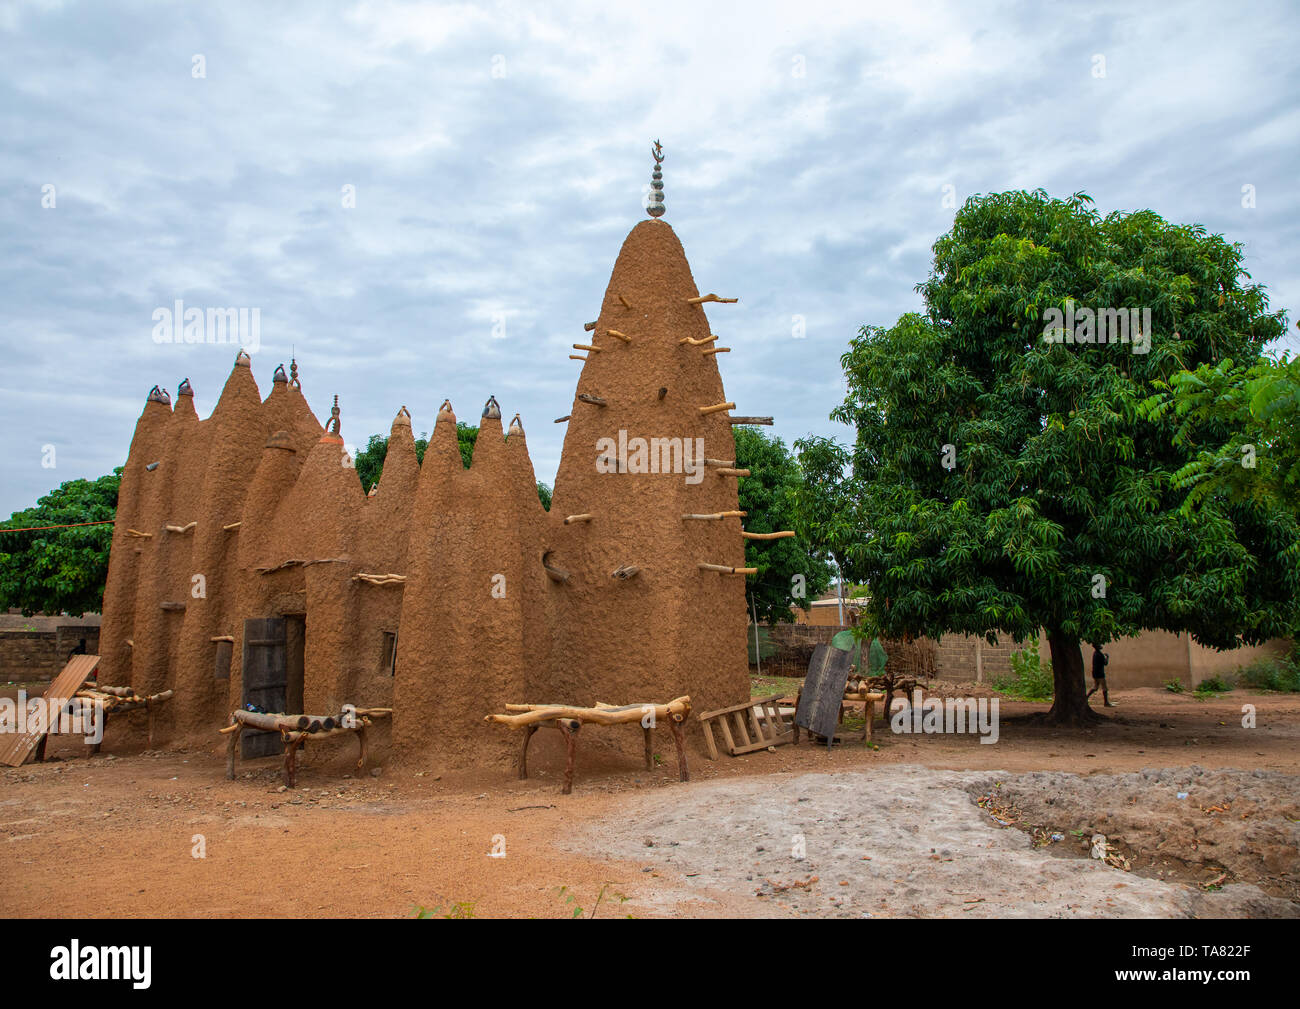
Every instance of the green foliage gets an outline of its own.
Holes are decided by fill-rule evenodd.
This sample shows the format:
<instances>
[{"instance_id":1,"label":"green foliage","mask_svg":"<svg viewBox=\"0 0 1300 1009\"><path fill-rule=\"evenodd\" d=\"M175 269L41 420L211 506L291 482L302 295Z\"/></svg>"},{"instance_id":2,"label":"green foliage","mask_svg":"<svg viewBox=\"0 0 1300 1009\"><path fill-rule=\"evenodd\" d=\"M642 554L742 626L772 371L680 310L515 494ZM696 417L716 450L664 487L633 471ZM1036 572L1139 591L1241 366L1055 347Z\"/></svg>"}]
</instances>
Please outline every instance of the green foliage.
<instances>
[{"instance_id":1,"label":"green foliage","mask_svg":"<svg viewBox=\"0 0 1300 1009\"><path fill-rule=\"evenodd\" d=\"M1196 694L1197 700L1211 700L1232 689L1232 682L1221 676L1209 676L1196 685Z\"/></svg>"},{"instance_id":2,"label":"green foliage","mask_svg":"<svg viewBox=\"0 0 1300 1009\"><path fill-rule=\"evenodd\" d=\"M814 546L802 534L795 537L765 541L747 540L745 544L745 565L758 568L758 574L746 579L750 600L759 621L771 624L792 621L791 604L807 610L813 600L825 590L830 580L830 570ZM745 530L762 533L798 529L794 501L802 489L803 477L799 465L781 439L766 436L756 428L740 426L734 430L737 468L751 469L752 476L739 479L739 508L747 513L744 523ZM791 596L795 576L802 576L804 596Z\"/></svg>"},{"instance_id":3,"label":"green foliage","mask_svg":"<svg viewBox=\"0 0 1300 1009\"><path fill-rule=\"evenodd\" d=\"M114 519L122 470L119 466L113 473L93 481L81 479L66 482L38 500L35 506L13 514L9 520L0 524L0 608L16 607L28 615L37 613L81 615L101 608L112 537L112 524L43 531L4 532L3 529L103 521Z\"/></svg>"},{"instance_id":4,"label":"green foliage","mask_svg":"<svg viewBox=\"0 0 1300 1009\"><path fill-rule=\"evenodd\" d=\"M1254 690L1300 693L1300 658L1294 650L1291 655L1277 659L1261 657L1244 667L1239 674L1239 682L1244 686Z\"/></svg>"},{"instance_id":5,"label":"green foliage","mask_svg":"<svg viewBox=\"0 0 1300 1009\"><path fill-rule=\"evenodd\" d=\"M833 439L810 435L794 442L802 479L793 492L795 528L814 551L831 557L842 571L848 551L859 540L863 526L859 506L862 496L862 489L852 470L852 461L849 451Z\"/></svg>"},{"instance_id":6,"label":"green foliage","mask_svg":"<svg viewBox=\"0 0 1300 1009\"><path fill-rule=\"evenodd\" d=\"M448 919L473 919L477 917L474 902L458 902L453 903L447 912L443 914L443 904L430 908L420 905L415 906L413 918L418 919L431 919L435 918Z\"/></svg>"},{"instance_id":7,"label":"green foliage","mask_svg":"<svg viewBox=\"0 0 1300 1009\"><path fill-rule=\"evenodd\" d=\"M1174 435L1174 443L1196 451L1194 457L1173 475L1174 487L1190 489L1181 509L1185 515L1212 498L1290 509L1293 515L1300 500L1300 360L1283 356L1280 360L1262 359L1247 367L1226 359L1152 383L1159 392L1141 403L1138 411L1143 417L1161 419L1171 412L1180 422Z\"/></svg>"},{"instance_id":8,"label":"green foliage","mask_svg":"<svg viewBox=\"0 0 1300 1009\"><path fill-rule=\"evenodd\" d=\"M1031 646L1014 651L1010 657L1010 676L994 677L993 682L994 689L1014 698L1031 701L1050 701L1054 694L1054 682L1051 662L1042 662L1037 646Z\"/></svg>"},{"instance_id":9,"label":"green foliage","mask_svg":"<svg viewBox=\"0 0 1300 1009\"><path fill-rule=\"evenodd\" d=\"M1180 370L1231 359L1253 367L1264 345L1284 332L1284 314L1270 312L1263 288L1243 282L1242 249L1201 227L1169 224L1151 211L1098 216L1083 193L1062 201L1037 190L972 197L935 245L932 276L920 286L928 312L903 316L890 328L864 326L842 359L849 393L831 417L856 427L853 467L857 483L847 577L872 587L869 605L882 634L1007 633L1018 639L1036 637L1040 627L1061 643L1111 640L1150 628L1190 632L1202 645L1229 647L1288 635L1300 617L1300 554L1295 514L1209 502L1191 517L1179 513L1187 495L1174 478L1192 459L1172 416L1141 417L1138 408L1156 381L1170 381ZM1135 355L1127 345L1050 344L1043 339L1045 309L1063 309L1071 299L1080 306L1152 309L1151 351ZM945 444L956 448L953 468L941 465Z\"/></svg>"},{"instance_id":10,"label":"green foliage","mask_svg":"<svg viewBox=\"0 0 1300 1009\"><path fill-rule=\"evenodd\" d=\"M830 643L832 647L851 653L850 661L854 668L861 669L861 643L860 636L856 634L854 629L847 629L838 632L833 636Z\"/></svg>"},{"instance_id":11,"label":"green foliage","mask_svg":"<svg viewBox=\"0 0 1300 1009\"><path fill-rule=\"evenodd\" d=\"M887 653L878 638L873 638L869 651L869 661L870 675L875 676L884 675L888 659Z\"/></svg>"},{"instance_id":12,"label":"green foliage","mask_svg":"<svg viewBox=\"0 0 1300 1009\"><path fill-rule=\"evenodd\" d=\"M538 495L544 509L549 512L552 500L552 488L547 484L538 480L537 485Z\"/></svg>"},{"instance_id":13,"label":"green foliage","mask_svg":"<svg viewBox=\"0 0 1300 1009\"><path fill-rule=\"evenodd\" d=\"M1185 692L1185 687L1179 678L1175 678L1165 681L1164 686L1169 692L1181 694Z\"/></svg>"},{"instance_id":14,"label":"green foliage","mask_svg":"<svg viewBox=\"0 0 1300 1009\"><path fill-rule=\"evenodd\" d=\"M777 653L777 648L771 639L771 631L767 626L759 625L757 629L758 649L757 654L755 648L755 627L751 623L747 635L748 659L750 665L755 665L759 658L765 660L769 659Z\"/></svg>"},{"instance_id":15,"label":"green foliage","mask_svg":"<svg viewBox=\"0 0 1300 1009\"><path fill-rule=\"evenodd\" d=\"M560 886L557 891L557 895L564 898L566 905L572 908L571 918L579 919L584 917L584 909L577 904L575 895L569 892L567 886ZM588 920L593 919L609 888L609 884L605 884L601 888ZM615 892L611 895L616 897L621 905L631 898L621 893ZM632 915L625 915L626 918L632 918Z\"/></svg>"}]
</instances>

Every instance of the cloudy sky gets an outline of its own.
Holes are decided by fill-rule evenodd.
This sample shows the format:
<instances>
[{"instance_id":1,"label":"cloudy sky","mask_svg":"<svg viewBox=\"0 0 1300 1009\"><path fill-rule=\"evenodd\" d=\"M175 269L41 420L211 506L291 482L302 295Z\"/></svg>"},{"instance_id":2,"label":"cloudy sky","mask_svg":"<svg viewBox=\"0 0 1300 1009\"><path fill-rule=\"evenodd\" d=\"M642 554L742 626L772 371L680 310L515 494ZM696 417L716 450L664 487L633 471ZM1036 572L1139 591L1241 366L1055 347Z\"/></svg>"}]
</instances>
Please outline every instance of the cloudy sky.
<instances>
[{"instance_id":1,"label":"cloudy sky","mask_svg":"<svg viewBox=\"0 0 1300 1009\"><path fill-rule=\"evenodd\" d=\"M340 395L345 440L361 445L406 403L417 431L429 430L443 398L472 420L490 394L523 418L539 479L552 481L579 365L566 357L597 309L622 239L643 214L652 138L664 142L667 216L684 245L700 289L742 299L708 314L733 351L718 362L739 414L775 414L779 436L846 433L826 417L844 391L837 359L861 324L887 324L921 304L912 288L928 274L929 248L968 195L1017 188L1091 193L1101 211L1150 208L1176 222L1197 221L1246 245L1247 267L1295 321L1300 304L1300 77L1296 57L1300 14L1292 4L739 3L543 4L18 2L0 4L0 337L1 515L26 506L62 480L99 476L122 463L148 388L191 378L200 415L208 415L233 362L233 347L156 344L154 311L163 306L259 308L262 328L253 371L265 394L275 365L296 351L305 392L320 418ZM1254 186L1255 207L1243 207L1243 186Z\"/></svg>"}]
</instances>

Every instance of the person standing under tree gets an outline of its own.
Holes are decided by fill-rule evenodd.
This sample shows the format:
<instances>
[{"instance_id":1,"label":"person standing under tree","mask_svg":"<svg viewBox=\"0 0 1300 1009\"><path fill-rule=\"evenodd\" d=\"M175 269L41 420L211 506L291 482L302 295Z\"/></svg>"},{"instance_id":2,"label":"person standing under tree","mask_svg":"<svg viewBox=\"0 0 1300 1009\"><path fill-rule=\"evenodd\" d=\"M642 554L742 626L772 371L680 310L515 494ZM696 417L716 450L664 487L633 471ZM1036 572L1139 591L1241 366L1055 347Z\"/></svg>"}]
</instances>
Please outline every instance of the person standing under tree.
<instances>
[{"instance_id":1,"label":"person standing under tree","mask_svg":"<svg viewBox=\"0 0 1300 1009\"><path fill-rule=\"evenodd\" d=\"M1108 656L1097 642L1093 642L1092 675L1094 683L1092 690L1087 693L1087 700L1099 689L1101 690L1105 707L1115 707L1109 700L1108 690L1105 670L1109 660Z\"/></svg>"}]
</instances>

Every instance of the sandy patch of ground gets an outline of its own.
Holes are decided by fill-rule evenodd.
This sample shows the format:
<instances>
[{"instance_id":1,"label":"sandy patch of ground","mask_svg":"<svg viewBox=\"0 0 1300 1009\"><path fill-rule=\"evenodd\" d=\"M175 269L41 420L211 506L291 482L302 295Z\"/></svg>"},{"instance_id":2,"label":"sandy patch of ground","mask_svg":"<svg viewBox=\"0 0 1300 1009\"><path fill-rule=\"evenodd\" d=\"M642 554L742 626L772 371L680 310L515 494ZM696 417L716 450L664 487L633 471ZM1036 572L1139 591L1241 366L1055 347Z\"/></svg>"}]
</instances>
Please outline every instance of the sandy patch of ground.
<instances>
[{"instance_id":1,"label":"sandy patch of ground","mask_svg":"<svg viewBox=\"0 0 1300 1009\"><path fill-rule=\"evenodd\" d=\"M1218 891L1146 878L1086 857L1056 858L1034 846L1025 832L995 824L973 801L1000 780L1008 795L1042 796L1069 790L1080 800L1164 793L1172 781L1205 780L1187 772L1155 772L1149 776L1008 775L1001 772L951 772L901 764L869 773L805 774L780 780L713 783L683 792L639 797L617 815L576 827L566 848L639 860L654 881L652 903L666 913L680 900L749 900L749 914L833 917L1300 917L1300 904L1268 895L1252 884L1228 884ZM1296 792L1297 778L1277 774L1256 780L1248 773L1217 776L1215 795L1227 788L1244 804L1246 794ZM1298 866L1294 846L1283 868L1294 885ZM1161 836L1150 822L1143 837Z\"/></svg>"}]
</instances>

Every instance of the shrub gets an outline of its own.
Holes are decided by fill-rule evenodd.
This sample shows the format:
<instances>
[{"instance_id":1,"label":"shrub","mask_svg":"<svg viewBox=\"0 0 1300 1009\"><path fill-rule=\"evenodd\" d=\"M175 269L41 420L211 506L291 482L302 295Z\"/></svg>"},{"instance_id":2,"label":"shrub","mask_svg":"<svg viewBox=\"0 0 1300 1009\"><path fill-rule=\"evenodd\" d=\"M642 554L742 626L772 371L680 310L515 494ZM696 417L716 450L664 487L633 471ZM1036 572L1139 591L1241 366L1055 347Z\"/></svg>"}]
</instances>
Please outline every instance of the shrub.
<instances>
[{"instance_id":1,"label":"shrub","mask_svg":"<svg viewBox=\"0 0 1300 1009\"><path fill-rule=\"evenodd\" d=\"M1252 689L1293 693L1300 692L1300 661L1297 657L1297 652L1293 651L1290 655L1279 659L1259 658L1243 668L1239 675L1240 683Z\"/></svg>"},{"instance_id":2,"label":"shrub","mask_svg":"<svg viewBox=\"0 0 1300 1009\"><path fill-rule=\"evenodd\" d=\"M1037 646L1016 650L1010 657L1011 675L993 678L993 688L999 692L1018 699L1034 701L1050 701L1054 693L1053 671L1050 661L1045 663L1041 660Z\"/></svg>"},{"instance_id":3,"label":"shrub","mask_svg":"<svg viewBox=\"0 0 1300 1009\"><path fill-rule=\"evenodd\" d=\"M1175 678L1165 681L1164 685L1166 690L1175 693L1184 693L1186 689L1179 678Z\"/></svg>"}]
</instances>

